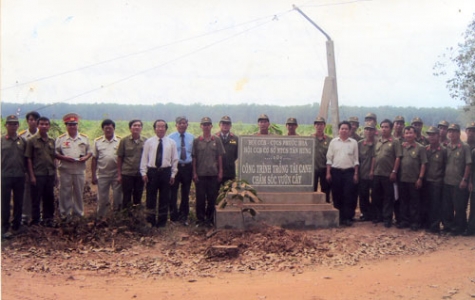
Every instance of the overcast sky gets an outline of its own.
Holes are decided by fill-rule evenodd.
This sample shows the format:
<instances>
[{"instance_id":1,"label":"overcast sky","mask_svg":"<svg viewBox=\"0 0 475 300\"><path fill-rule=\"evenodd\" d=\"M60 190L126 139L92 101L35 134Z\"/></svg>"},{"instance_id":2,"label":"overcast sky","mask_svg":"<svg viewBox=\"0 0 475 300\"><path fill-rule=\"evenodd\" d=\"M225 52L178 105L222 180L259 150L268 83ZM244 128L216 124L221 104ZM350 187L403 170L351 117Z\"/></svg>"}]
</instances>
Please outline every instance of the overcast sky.
<instances>
[{"instance_id":1,"label":"overcast sky","mask_svg":"<svg viewBox=\"0 0 475 300\"><path fill-rule=\"evenodd\" d=\"M445 86L446 78L433 76L433 65L449 46L457 46L475 11L475 0L381 0L363 1L315 0L300 3L280 0L205 0L201 1L181 0L107 0L95 1L73 0L2 0L1 5L1 101L24 103L34 102L45 103L65 102L74 103L92 103L99 102L133 104L176 103L231 104L248 103L290 105L301 105L320 102L324 79L327 74L325 37L296 11L291 8L294 3L330 35L335 44L339 105L376 106L383 105L429 107L461 106L461 102L451 99Z\"/></svg>"}]
</instances>

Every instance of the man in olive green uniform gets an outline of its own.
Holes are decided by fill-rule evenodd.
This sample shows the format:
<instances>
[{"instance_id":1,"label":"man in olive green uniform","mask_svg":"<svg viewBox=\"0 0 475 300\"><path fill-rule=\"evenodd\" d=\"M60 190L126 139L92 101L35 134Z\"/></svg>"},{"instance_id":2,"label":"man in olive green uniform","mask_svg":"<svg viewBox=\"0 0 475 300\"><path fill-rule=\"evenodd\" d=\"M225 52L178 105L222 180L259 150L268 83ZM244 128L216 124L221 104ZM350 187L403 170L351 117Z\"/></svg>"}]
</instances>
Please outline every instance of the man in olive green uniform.
<instances>
[{"instance_id":1,"label":"man in olive green uniform","mask_svg":"<svg viewBox=\"0 0 475 300\"><path fill-rule=\"evenodd\" d=\"M475 235L475 149L472 149L471 154L472 160L470 182L469 186L470 196L470 203L469 205L470 209L466 232L463 233L464 236L470 236Z\"/></svg>"},{"instance_id":2,"label":"man in olive green uniform","mask_svg":"<svg viewBox=\"0 0 475 300\"><path fill-rule=\"evenodd\" d=\"M473 150L475 147L475 122L470 122L466 124L466 128L465 130L467 137L466 143L469 145L471 150Z\"/></svg>"},{"instance_id":3,"label":"man in olive green uniform","mask_svg":"<svg viewBox=\"0 0 475 300\"><path fill-rule=\"evenodd\" d=\"M420 117L416 117L412 119L411 125L415 128L416 132L416 137L415 141L424 146L428 145L428 141L426 137L423 135L422 134L423 122L421 118Z\"/></svg>"},{"instance_id":4,"label":"man in olive green uniform","mask_svg":"<svg viewBox=\"0 0 475 300\"><path fill-rule=\"evenodd\" d=\"M28 168L31 187L32 203L32 218L31 225L39 224L41 220L43 225L50 227L54 226L55 199L54 196L54 187L57 182L57 178L55 160L55 140L48 135L50 127L50 119L41 116L38 120L38 134L28 140L25 155L28 161ZM42 201L42 217L40 211L40 204Z\"/></svg>"},{"instance_id":5,"label":"man in olive green uniform","mask_svg":"<svg viewBox=\"0 0 475 300\"><path fill-rule=\"evenodd\" d=\"M416 231L420 228L420 214L421 190L425 173L425 169L427 161L426 151L425 147L415 142L415 138L416 134L413 126L408 126L404 128L404 133L405 141L402 145L402 156L400 166L400 193L400 223L396 225L399 228L405 228L410 226L411 230Z\"/></svg>"},{"instance_id":6,"label":"man in olive green uniform","mask_svg":"<svg viewBox=\"0 0 475 300\"><path fill-rule=\"evenodd\" d=\"M225 151L220 138L211 134L212 122L209 117L203 117L200 124L203 134L194 140L192 153L193 159L193 178L196 188L196 216L198 221L198 225L206 225L210 226L214 225L215 204L217 196L217 191L216 187L218 183L222 181L223 175L222 157Z\"/></svg>"},{"instance_id":7,"label":"man in olive green uniform","mask_svg":"<svg viewBox=\"0 0 475 300\"><path fill-rule=\"evenodd\" d=\"M402 155L401 143L390 135L394 124L389 120L387 118L380 123L381 135L377 140L371 171L374 175L373 185L373 199L374 215L373 222L376 223L384 221L384 226L388 228L392 226L392 221L394 209L394 184L397 180L397 175Z\"/></svg>"},{"instance_id":8,"label":"man in olive green uniform","mask_svg":"<svg viewBox=\"0 0 475 300\"><path fill-rule=\"evenodd\" d=\"M298 136L297 132L296 134L296 130L298 127L298 123L296 118L291 117L289 118L288 118L286 122L286 126L288 133L287 135L290 136Z\"/></svg>"},{"instance_id":9,"label":"man in olive green uniform","mask_svg":"<svg viewBox=\"0 0 475 300\"><path fill-rule=\"evenodd\" d=\"M372 191L373 181L373 175L370 173L371 169L371 165L374 154L375 142L375 126L371 123L365 124L364 131L365 139L358 141L359 163L359 186L358 190L359 200L359 206L361 214L360 221L368 221L372 220L372 211L373 213L372 205L370 199Z\"/></svg>"},{"instance_id":10,"label":"man in olive green uniform","mask_svg":"<svg viewBox=\"0 0 475 300\"><path fill-rule=\"evenodd\" d=\"M404 139L404 132L403 132L405 125L405 120L403 116L396 116L393 121L393 131L392 135L395 139L399 140L401 144L403 143Z\"/></svg>"},{"instance_id":11,"label":"man in olive green uniform","mask_svg":"<svg viewBox=\"0 0 475 300\"><path fill-rule=\"evenodd\" d=\"M265 114L261 114L258 118L258 129L259 129L257 133L254 134L256 135L271 135L270 130L269 132L270 122L269 117Z\"/></svg>"},{"instance_id":12,"label":"man in olive green uniform","mask_svg":"<svg viewBox=\"0 0 475 300\"><path fill-rule=\"evenodd\" d=\"M469 198L468 183L470 175L472 161L471 156L470 146L460 140L460 126L457 124L451 124L448 128L448 135L450 142L447 146L447 162L445 170L443 198L443 207L442 220L444 227L444 231L448 231L455 235L461 234L466 230L467 222L466 212Z\"/></svg>"},{"instance_id":13,"label":"man in olive green uniform","mask_svg":"<svg viewBox=\"0 0 475 300\"><path fill-rule=\"evenodd\" d=\"M238 157L238 145L239 141L236 135L230 131L232 126L231 118L228 116L223 116L220 121L219 125L220 127L220 131L216 133L216 136L220 138L224 147L225 151L224 155L222 156L223 172L223 178L221 184L223 184L229 180L234 180L236 176L236 161Z\"/></svg>"},{"instance_id":14,"label":"man in olive green uniform","mask_svg":"<svg viewBox=\"0 0 475 300\"><path fill-rule=\"evenodd\" d=\"M350 132L350 138L352 138L358 142L358 141L362 140L362 137L358 135L357 130L358 132L359 125L359 121L358 117L354 116L350 117L349 117L348 121L351 125Z\"/></svg>"},{"instance_id":15,"label":"man in olive green uniform","mask_svg":"<svg viewBox=\"0 0 475 300\"><path fill-rule=\"evenodd\" d=\"M25 184L24 193L22 213L22 223L27 226L31 220L32 214L32 198L30 186L29 174L27 172L27 176ZM26 141L27 141L38 133L37 121L40 117L39 113L35 111L29 111L25 117L29 128L19 132L18 135Z\"/></svg>"},{"instance_id":16,"label":"man in olive green uniform","mask_svg":"<svg viewBox=\"0 0 475 300\"><path fill-rule=\"evenodd\" d=\"M101 125L104 135L95 139L92 151L93 156L91 165L92 177L92 183L98 185L98 191L97 196L98 200L97 205L97 218L100 219L104 217L108 212L109 205L109 193L112 189L113 201L112 206L115 211L119 210L122 205L122 186L117 180L117 150L121 137L115 135L115 121L108 119L102 121Z\"/></svg>"},{"instance_id":17,"label":"man in olive green uniform","mask_svg":"<svg viewBox=\"0 0 475 300\"><path fill-rule=\"evenodd\" d=\"M315 137L315 150L314 154L315 158L314 173L314 191L317 191L318 185L319 180L320 183L321 192L325 193L326 197L326 202L330 204L330 194L331 188L330 184L326 181L326 157L329 145L332 139L332 138L324 134L326 123L325 119L322 117L317 117L314 122L314 126L317 131L311 136Z\"/></svg>"},{"instance_id":18,"label":"man in olive green uniform","mask_svg":"<svg viewBox=\"0 0 475 300\"><path fill-rule=\"evenodd\" d=\"M444 146L444 147L447 146L450 141L447 137L447 132L449 124L450 126L449 122L443 120L439 122L437 128L438 126L439 132L439 140L440 144Z\"/></svg>"},{"instance_id":19,"label":"man in olive green uniform","mask_svg":"<svg viewBox=\"0 0 475 300\"><path fill-rule=\"evenodd\" d=\"M440 231L441 214L444 173L446 163L447 155L445 147L440 144L439 128L432 126L426 131L428 138L429 144L426 148L426 153L428 161L426 168L425 180L423 186L423 195L421 207L422 209L427 208L429 215L429 220L427 228L430 232L437 233Z\"/></svg>"},{"instance_id":20,"label":"man in olive green uniform","mask_svg":"<svg viewBox=\"0 0 475 300\"><path fill-rule=\"evenodd\" d=\"M117 152L118 181L122 186L123 197L122 208L127 208L132 205L136 206L140 205L144 187L144 183L140 171L140 164L144 145L146 138L141 136L141 132L143 127L143 124L141 120L134 119L129 122L129 129L131 134L120 140Z\"/></svg>"},{"instance_id":21,"label":"man in olive green uniform","mask_svg":"<svg viewBox=\"0 0 475 300\"><path fill-rule=\"evenodd\" d=\"M1 137L1 207L2 239L10 237L11 233L9 231L10 223L11 196L13 192L13 217L12 230L18 230L21 224L22 206L26 172L24 153L26 148L26 141L17 134L19 123L17 115L11 115L7 117L5 126L8 133Z\"/></svg>"},{"instance_id":22,"label":"man in olive green uniform","mask_svg":"<svg viewBox=\"0 0 475 300\"><path fill-rule=\"evenodd\" d=\"M78 131L78 126L79 116L73 112L64 116L63 120L67 128L67 132L59 136L56 141L55 148L56 157L60 162L59 166L60 184L60 191L59 208L62 221L69 221L71 217L77 216L81 218L84 214L83 205L83 195L85 180L86 161L92 156L88 137Z\"/></svg>"}]
</instances>

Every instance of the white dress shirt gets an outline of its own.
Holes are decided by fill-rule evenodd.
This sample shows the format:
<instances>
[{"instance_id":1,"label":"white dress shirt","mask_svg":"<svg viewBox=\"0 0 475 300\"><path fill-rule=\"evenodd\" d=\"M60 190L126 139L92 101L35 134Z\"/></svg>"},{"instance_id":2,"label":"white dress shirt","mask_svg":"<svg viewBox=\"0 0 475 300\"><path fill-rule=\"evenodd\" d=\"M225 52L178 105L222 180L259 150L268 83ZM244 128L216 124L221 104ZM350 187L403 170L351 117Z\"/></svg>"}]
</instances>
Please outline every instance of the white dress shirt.
<instances>
[{"instance_id":1,"label":"white dress shirt","mask_svg":"<svg viewBox=\"0 0 475 300\"><path fill-rule=\"evenodd\" d=\"M161 138L163 143L162 147L163 151L162 156L162 163L161 168L171 167L171 177L174 178L178 170L177 169L178 160L177 147L175 141L165 136L166 137ZM156 168L155 162L157 149L159 142L158 136L153 136L155 137L150 138L145 141L141 159L140 168L140 172L142 176L146 175L149 168Z\"/></svg>"},{"instance_id":2,"label":"white dress shirt","mask_svg":"<svg viewBox=\"0 0 475 300\"><path fill-rule=\"evenodd\" d=\"M353 168L357 165L359 165L358 150L358 145L355 139L349 138L344 141L338 137L334 139L330 142L327 154L327 164L334 168L343 169Z\"/></svg>"}]
</instances>

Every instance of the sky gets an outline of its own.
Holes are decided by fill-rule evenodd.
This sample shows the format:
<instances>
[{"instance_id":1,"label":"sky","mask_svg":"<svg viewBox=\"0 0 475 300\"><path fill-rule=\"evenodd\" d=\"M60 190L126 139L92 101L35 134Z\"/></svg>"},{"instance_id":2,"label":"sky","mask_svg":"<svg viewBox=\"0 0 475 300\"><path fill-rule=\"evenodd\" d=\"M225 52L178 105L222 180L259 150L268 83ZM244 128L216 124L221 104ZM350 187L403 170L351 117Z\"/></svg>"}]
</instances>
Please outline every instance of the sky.
<instances>
[{"instance_id":1,"label":"sky","mask_svg":"<svg viewBox=\"0 0 475 300\"><path fill-rule=\"evenodd\" d=\"M73 0L3 0L1 4L1 75L0 79L1 101L23 103L102 103L135 104L175 103L182 104L270 104L284 106L320 103L327 69L325 36L293 8L293 3L329 34L334 41L339 104L348 106L457 107L464 103L450 98L445 82L448 78L434 76L433 66L448 49L463 41L462 35L475 14L475 0L368 0L364 1L338 0L313 0L300 3L281 0L204 0L200 1L182 0L107 0L95 1Z\"/></svg>"}]
</instances>

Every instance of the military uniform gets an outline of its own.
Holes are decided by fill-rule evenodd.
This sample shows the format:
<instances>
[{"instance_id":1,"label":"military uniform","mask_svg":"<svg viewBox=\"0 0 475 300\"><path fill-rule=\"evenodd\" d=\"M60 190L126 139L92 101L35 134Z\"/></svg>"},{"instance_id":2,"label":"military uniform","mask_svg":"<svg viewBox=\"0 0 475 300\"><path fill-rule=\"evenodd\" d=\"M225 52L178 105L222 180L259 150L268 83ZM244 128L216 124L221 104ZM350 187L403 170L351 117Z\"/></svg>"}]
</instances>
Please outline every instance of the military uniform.
<instances>
[{"instance_id":1,"label":"military uniform","mask_svg":"<svg viewBox=\"0 0 475 300\"><path fill-rule=\"evenodd\" d=\"M359 141L363 139L363 137L359 135L358 135L357 131L359 126L359 121L358 117L349 117L348 120L349 123L350 121L351 126L356 125L356 130L348 137L352 138L358 142Z\"/></svg>"},{"instance_id":2,"label":"military uniform","mask_svg":"<svg viewBox=\"0 0 475 300\"><path fill-rule=\"evenodd\" d=\"M31 220L32 216L32 198L29 180L26 180L24 190L23 204L22 213L22 222L26 224ZM18 133L18 135L26 141L27 141L38 133L38 128L35 133L32 133L27 129Z\"/></svg>"},{"instance_id":3,"label":"military uniform","mask_svg":"<svg viewBox=\"0 0 475 300\"><path fill-rule=\"evenodd\" d=\"M374 154L375 142L366 142L366 140L361 140L358 142L359 162L359 184L358 188L359 202L359 208L364 220L371 220L372 216L372 209L370 201L371 194L372 188L372 178L370 178L371 164Z\"/></svg>"},{"instance_id":4,"label":"military uniform","mask_svg":"<svg viewBox=\"0 0 475 300\"><path fill-rule=\"evenodd\" d=\"M219 163L219 157L224 155L225 151L221 139L213 135L209 139L205 139L202 135L194 140L192 154L193 158L194 174L198 177L198 181L195 182L196 190L196 216L199 222L203 222L214 223L215 202L217 197L217 191L216 187L218 183ZM212 123L210 118L206 117L201 119L201 124Z\"/></svg>"},{"instance_id":5,"label":"military uniform","mask_svg":"<svg viewBox=\"0 0 475 300\"><path fill-rule=\"evenodd\" d=\"M234 133L230 132L225 136L221 131L216 133L216 136L220 138L226 153L222 156L223 172L223 177L222 184L229 180L233 180L236 176L236 161L238 157L238 145L239 141L238 137ZM231 120L228 116L224 116L219 122L231 122Z\"/></svg>"},{"instance_id":6,"label":"military uniform","mask_svg":"<svg viewBox=\"0 0 475 300\"><path fill-rule=\"evenodd\" d=\"M122 161L121 172L123 197L122 206L125 208L132 204L132 197L134 205L140 205L143 192L144 186L140 172L140 163L144 145L146 138L142 137L136 140L134 140L132 135L129 135L120 140L116 156L121 157Z\"/></svg>"},{"instance_id":7,"label":"military uniform","mask_svg":"<svg viewBox=\"0 0 475 300\"><path fill-rule=\"evenodd\" d=\"M13 191L13 221L12 226L14 230L18 229L21 224L22 205L25 182L26 170L24 154L26 147L26 143L24 139L17 135L13 137L7 134L1 137L1 196L2 208L1 212L2 218L2 237L6 236L6 234L10 227L10 221L11 195ZM6 123L14 123L19 124L17 116L12 115L7 117Z\"/></svg>"},{"instance_id":8,"label":"military uniform","mask_svg":"<svg viewBox=\"0 0 475 300\"><path fill-rule=\"evenodd\" d=\"M466 231L463 235L475 235L475 149L472 149L471 154L472 159L471 176L471 183L473 187L473 188L470 194L470 209L467 227Z\"/></svg>"},{"instance_id":9,"label":"military uniform","mask_svg":"<svg viewBox=\"0 0 475 300\"><path fill-rule=\"evenodd\" d=\"M59 208L61 217L65 218L71 215L83 216L84 212L83 207L83 194L85 182L85 177L86 163L77 161L75 162L60 161L58 169L60 176L60 199ZM57 153L77 159L86 155L91 152L88 136L80 133L74 138L71 137L66 133L59 136L56 141L56 153Z\"/></svg>"},{"instance_id":10,"label":"military uniform","mask_svg":"<svg viewBox=\"0 0 475 300\"><path fill-rule=\"evenodd\" d=\"M420 200L421 198L420 189L416 188L416 182L420 180L421 185L424 177L419 177L421 170L427 162L427 158L425 148L416 142L412 144L405 142L402 145L402 155L400 167L400 182L401 186L400 191L401 192L400 199L400 222L399 227L406 227L410 225L412 230L417 230L420 226Z\"/></svg>"},{"instance_id":11,"label":"military uniform","mask_svg":"<svg viewBox=\"0 0 475 300\"><path fill-rule=\"evenodd\" d=\"M468 202L469 194L468 188L461 189L459 184L463 181L467 182L469 178L464 178L465 169L467 165L471 165L472 161L470 148L466 143L459 141L456 143L449 143L447 147L447 161L444 178L443 206L442 221L444 226L444 230L452 231L455 234L460 234L465 231L467 224L466 211ZM460 133L460 127L456 124L451 124L448 130L458 130Z\"/></svg>"},{"instance_id":12,"label":"military uniform","mask_svg":"<svg viewBox=\"0 0 475 300\"><path fill-rule=\"evenodd\" d=\"M41 221L40 204L42 200L42 220L47 224L53 221L55 209L55 204L54 189L56 176L55 153L55 140L48 136L45 140L38 134L27 141L27 145L25 155L28 159L31 159L33 170L33 174L36 179L36 185L31 185L32 199L32 224L37 224Z\"/></svg>"},{"instance_id":13,"label":"military uniform","mask_svg":"<svg viewBox=\"0 0 475 300\"><path fill-rule=\"evenodd\" d=\"M422 208L426 207L429 213L428 229L432 232L439 232L440 228L443 186L443 182L446 162L447 158L446 148L439 144L437 148L432 148L431 145L426 146L426 153L428 162L426 166L425 180L423 186L423 201L421 207ZM429 127L426 133L437 133L440 131L435 127Z\"/></svg>"},{"instance_id":14,"label":"military uniform","mask_svg":"<svg viewBox=\"0 0 475 300\"><path fill-rule=\"evenodd\" d=\"M113 209L118 210L122 205L122 187L117 178L118 174L117 161L117 151L121 137L116 135L114 135L110 141L105 136L101 136L95 139L93 148L92 149L92 154L97 162L97 176L98 194L97 217L100 218L107 214L109 205L109 191L112 190L113 200Z\"/></svg>"},{"instance_id":15,"label":"military uniform","mask_svg":"<svg viewBox=\"0 0 475 300\"><path fill-rule=\"evenodd\" d=\"M321 192L326 193L326 202L329 203L330 201L330 194L331 188L330 184L326 181L326 157L328 150L329 145L332 139L332 138L324 134L323 133L323 137L317 137L316 134L312 134L312 137L315 137L315 141L314 160L315 161L314 168L314 191L317 191L319 181L320 182ZM313 124L321 123L326 124L324 117L317 117Z\"/></svg>"},{"instance_id":16,"label":"military uniform","mask_svg":"<svg viewBox=\"0 0 475 300\"><path fill-rule=\"evenodd\" d=\"M422 134L422 129L420 131L417 129L416 130L416 137L415 141L420 144L424 146L428 145L429 143L429 142L426 137ZM420 126L422 128L423 124L422 118L416 117L412 119L411 125L417 128Z\"/></svg>"},{"instance_id":17,"label":"military uniform","mask_svg":"<svg viewBox=\"0 0 475 300\"><path fill-rule=\"evenodd\" d=\"M447 131L449 125L450 125L447 121L443 120L439 122L437 128L440 130L445 129L443 130ZM445 148L450 142L450 141L445 134L445 136L440 135L439 141L441 145L443 145Z\"/></svg>"},{"instance_id":18,"label":"military uniform","mask_svg":"<svg viewBox=\"0 0 475 300\"><path fill-rule=\"evenodd\" d=\"M394 210L394 186L389 177L393 171L396 172L398 171L393 169L396 158L400 158L402 155L401 145L398 140L392 138L386 139L380 137L377 141L375 148L374 160L375 160L373 173L374 173L373 199L374 217L374 222L384 221L386 226L391 224Z\"/></svg>"}]
</instances>

